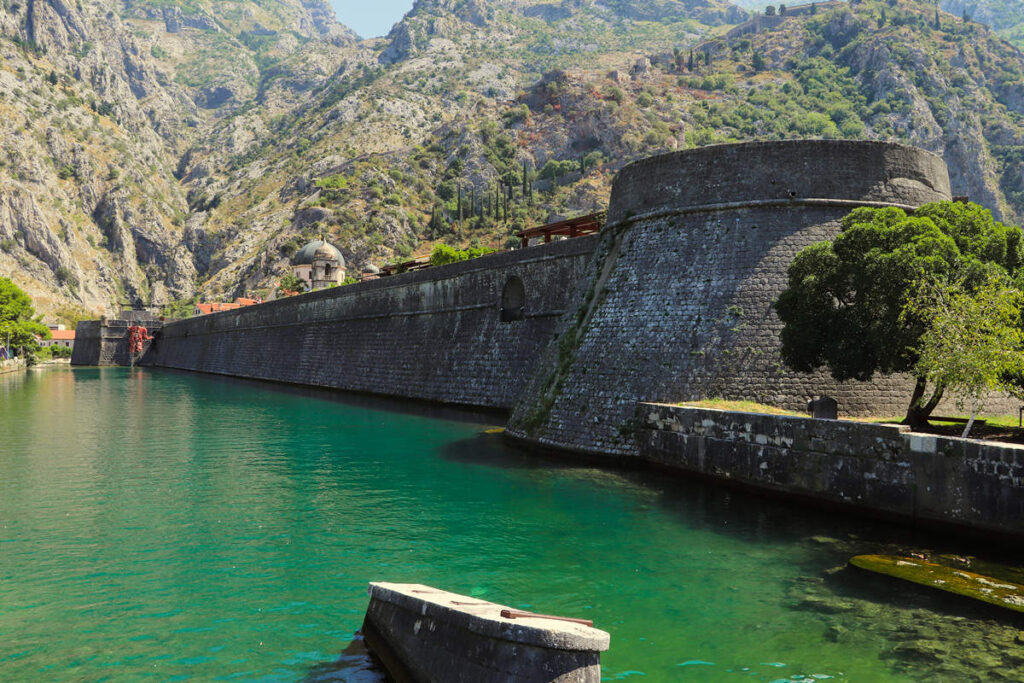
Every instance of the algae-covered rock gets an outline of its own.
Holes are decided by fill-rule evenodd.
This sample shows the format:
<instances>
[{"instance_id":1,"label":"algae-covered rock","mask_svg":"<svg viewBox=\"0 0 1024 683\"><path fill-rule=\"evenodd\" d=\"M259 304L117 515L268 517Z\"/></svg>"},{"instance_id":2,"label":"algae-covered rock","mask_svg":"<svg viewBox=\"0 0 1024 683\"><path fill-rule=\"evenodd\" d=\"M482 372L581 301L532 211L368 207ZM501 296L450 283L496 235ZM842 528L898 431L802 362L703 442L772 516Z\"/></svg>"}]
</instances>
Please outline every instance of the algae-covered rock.
<instances>
[{"instance_id":1,"label":"algae-covered rock","mask_svg":"<svg viewBox=\"0 0 1024 683\"><path fill-rule=\"evenodd\" d=\"M1001 579L997 579L961 569L952 568L915 558L881 555L860 555L849 560L852 567L900 579L1019 612L1024 614L1024 586Z\"/></svg>"}]
</instances>

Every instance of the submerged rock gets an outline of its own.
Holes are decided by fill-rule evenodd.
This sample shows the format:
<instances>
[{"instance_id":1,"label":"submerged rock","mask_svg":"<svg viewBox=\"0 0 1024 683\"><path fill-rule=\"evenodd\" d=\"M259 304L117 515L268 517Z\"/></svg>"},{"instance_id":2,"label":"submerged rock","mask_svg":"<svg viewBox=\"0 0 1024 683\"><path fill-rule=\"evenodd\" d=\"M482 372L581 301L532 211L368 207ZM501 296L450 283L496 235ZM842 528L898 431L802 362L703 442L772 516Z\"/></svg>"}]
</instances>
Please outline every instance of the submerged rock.
<instances>
[{"instance_id":1,"label":"submerged rock","mask_svg":"<svg viewBox=\"0 0 1024 683\"><path fill-rule=\"evenodd\" d=\"M851 566L864 570L980 601L1020 613L1024 613L1024 585L981 575L970 571L952 568L917 558L879 555L859 555L850 560Z\"/></svg>"}]
</instances>

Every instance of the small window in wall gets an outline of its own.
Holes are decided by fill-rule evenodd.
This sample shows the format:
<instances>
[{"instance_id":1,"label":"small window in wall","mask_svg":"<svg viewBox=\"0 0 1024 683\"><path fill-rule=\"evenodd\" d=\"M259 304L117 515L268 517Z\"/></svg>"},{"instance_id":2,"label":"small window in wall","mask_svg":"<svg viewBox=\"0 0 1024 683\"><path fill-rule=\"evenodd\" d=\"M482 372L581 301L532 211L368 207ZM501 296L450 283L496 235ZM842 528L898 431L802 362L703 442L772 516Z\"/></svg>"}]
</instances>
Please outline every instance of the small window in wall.
<instances>
[{"instance_id":1,"label":"small window in wall","mask_svg":"<svg viewBox=\"0 0 1024 683\"><path fill-rule=\"evenodd\" d=\"M500 318L501 322L510 322L524 319L525 299L525 290L523 282L519 277L513 276L505 284L502 292L500 312Z\"/></svg>"}]
</instances>

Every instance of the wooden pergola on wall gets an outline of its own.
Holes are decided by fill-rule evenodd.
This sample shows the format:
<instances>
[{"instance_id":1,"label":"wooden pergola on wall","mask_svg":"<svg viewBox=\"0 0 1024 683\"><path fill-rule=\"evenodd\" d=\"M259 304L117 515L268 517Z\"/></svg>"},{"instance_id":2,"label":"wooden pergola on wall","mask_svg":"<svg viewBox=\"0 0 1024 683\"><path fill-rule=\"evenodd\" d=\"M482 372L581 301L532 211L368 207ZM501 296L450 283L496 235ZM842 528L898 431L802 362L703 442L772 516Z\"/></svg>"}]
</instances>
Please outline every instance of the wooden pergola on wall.
<instances>
[{"instance_id":1,"label":"wooden pergola on wall","mask_svg":"<svg viewBox=\"0 0 1024 683\"><path fill-rule=\"evenodd\" d=\"M597 212L541 226L529 228L515 234L521 239L521 247L528 247L531 239L543 236L543 243L550 243L552 236L561 236L572 238L599 232L605 221L605 212Z\"/></svg>"}]
</instances>

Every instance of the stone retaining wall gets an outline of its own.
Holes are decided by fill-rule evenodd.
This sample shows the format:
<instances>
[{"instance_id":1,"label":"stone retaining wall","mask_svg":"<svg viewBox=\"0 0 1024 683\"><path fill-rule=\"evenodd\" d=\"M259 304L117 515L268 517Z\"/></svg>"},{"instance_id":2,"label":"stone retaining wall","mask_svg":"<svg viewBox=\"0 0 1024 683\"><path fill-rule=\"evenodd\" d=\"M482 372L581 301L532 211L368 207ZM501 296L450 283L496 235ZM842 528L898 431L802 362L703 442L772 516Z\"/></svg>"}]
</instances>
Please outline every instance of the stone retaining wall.
<instances>
[{"instance_id":1,"label":"stone retaining wall","mask_svg":"<svg viewBox=\"0 0 1024 683\"><path fill-rule=\"evenodd\" d=\"M899 517L921 526L950 527L1024 538L1024 447L973 440L911 433L903 426L748 413L645 403L637 406L637 439L641 458L655 464L790 497L810 498L826 504L854 507L874 514Z\"/></svg>"},{"instance_id":2,"label":"stone retaining wall","mask_svg":"<svg viewBox=\"0 0 1024 683\"><path fill-rule=\"evenodd\" d=\"M464 262L423 270L166 324L141 364L382 394L488 408L509 409L522 390L536 359L550 340L556 321L564 313L594 248L596 235L482 257ZM513 320L502 322L502 298L505 287L518 278L526 298L522 311L509 311Z\"/></svg>"},{"instance_id":3,"label":"stone retaining wall","mask_svg":"<svg viewBox=\"0 0 1024 683\"><path fill-rule=\"evenodd\" d=\"M26 367L26 361L22 358L15 358L11 359L0 360L0 374L4 374L24 370Z\"/></svg>"}]
</instances>

